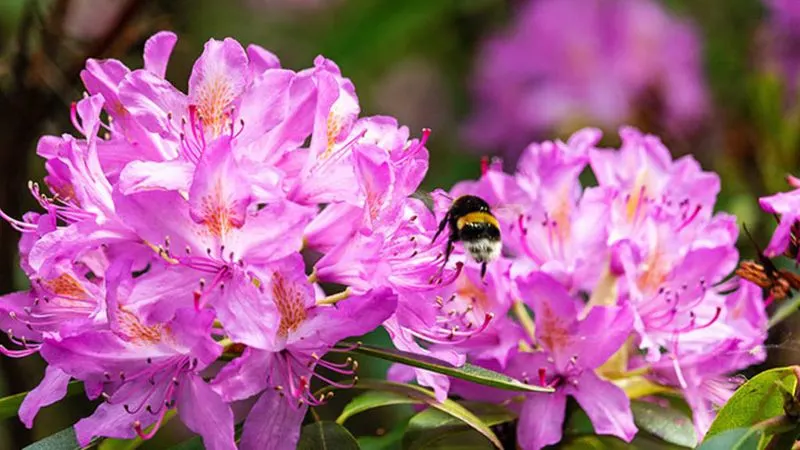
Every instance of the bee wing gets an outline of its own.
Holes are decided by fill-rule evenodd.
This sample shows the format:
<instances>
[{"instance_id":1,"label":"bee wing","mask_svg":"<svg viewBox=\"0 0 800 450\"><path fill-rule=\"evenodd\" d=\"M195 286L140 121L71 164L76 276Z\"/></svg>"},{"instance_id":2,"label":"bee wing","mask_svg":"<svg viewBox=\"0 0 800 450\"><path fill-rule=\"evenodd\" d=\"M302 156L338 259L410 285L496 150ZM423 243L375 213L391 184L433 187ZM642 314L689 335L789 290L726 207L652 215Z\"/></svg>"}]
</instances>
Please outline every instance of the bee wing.
<instances>
[{"instance_id":1,"label":"bee wing","mask_svg":"<svg viewBox=\"0 0 800 450\"><path fill-rule=\"evenodd\" d=\"M455 200L445 190L438 189L433 192L420 189L417 189L410 197L420 200L432 212L436 213L437 196L441 202L441 198L446 199L450 205Z\"/></svg>"}]
</instances>

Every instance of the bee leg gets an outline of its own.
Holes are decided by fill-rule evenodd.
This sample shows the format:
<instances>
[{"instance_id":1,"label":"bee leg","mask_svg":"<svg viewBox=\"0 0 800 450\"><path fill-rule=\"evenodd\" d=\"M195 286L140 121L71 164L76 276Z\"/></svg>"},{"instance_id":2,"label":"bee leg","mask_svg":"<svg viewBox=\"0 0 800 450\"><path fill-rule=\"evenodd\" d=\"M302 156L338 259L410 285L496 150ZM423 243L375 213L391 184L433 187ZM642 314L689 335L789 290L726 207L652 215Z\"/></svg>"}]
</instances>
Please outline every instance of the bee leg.
<instances>
[{"instance_id":1,"label":"bee leg","mask_svg":"<svg viewBox=\"0 0 800 450\"><path fill-rule=\"evenodd\" d=\"M450 238L447 243L446 249L443 262L436 274L431 280L432 282L435 281L440 284L442 280L442 275L447 263L449 262L449 259L454 248L454 241Z\"/></svg>"},{"instance_id":2,"label":"bee leg","mask_svg":"<svg viewBox=\"0 0 800 450\"><path fill-rule=\"evenodd\" d=\"M480 279L484 282L484 285L486 283L485 278L486 273L487 269L487 262L483 262L481 265Z\"/></svg>"},{"instance_id":3,"label":"bee leg","mask_svg":"<svg viewBox=\"0 0 800 450\"><path fill-rule=\"evenodd\" d=\"M437 231L433 237L430 243L434 243L438 237L444 230L444 229L449 221L450 215L449 211L439 224Z\"/></svg>"}]
</instances>

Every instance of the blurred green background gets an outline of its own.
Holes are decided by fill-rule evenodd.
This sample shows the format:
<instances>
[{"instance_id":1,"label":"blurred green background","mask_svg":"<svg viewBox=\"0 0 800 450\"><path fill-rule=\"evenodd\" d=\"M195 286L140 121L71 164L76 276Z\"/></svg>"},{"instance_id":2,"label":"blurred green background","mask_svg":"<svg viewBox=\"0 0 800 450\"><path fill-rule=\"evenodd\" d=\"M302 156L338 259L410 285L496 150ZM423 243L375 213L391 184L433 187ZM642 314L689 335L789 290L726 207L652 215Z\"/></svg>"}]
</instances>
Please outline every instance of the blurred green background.
<instances>
[{"instance_id":1,"label":"blurred green background","mask_svg":"<svg viewBox=\"0 0 800 450\"><path fill-rule=\"evenodd\" d=\"M86 57L115 57L132 67L140 67L143 41L156 30L170 29L181 37L169 65L168 78L181 89L185 89L192 64L208 38L234 37L244 44L255 42L277 54L286 68L299 69L309 67L318 53L334 60L355 84L364 115L378 114L393 115L417 136L423 127L431 127L431 166L424 188L448 187L458 180L478 177L481 154L503 154L502 149L478 148L463 136L464 122L476 106L469 89L481 43L513 22L526 1L494 0L61 0L0 0L0 207L14 217L35 207L25 188L26 180L41 180L44 168L33 152L39 135L69 132L69 103L83 95L78 74ZM793 82L784 78L774 65L763 63L771 27L769 10L761 0L663 0L665 9L696 25L702 49L702 70L711 104L709 115L694 134L673 136L641 114L627 121L660 135L676 154L693 153L706 169L719 171L723 181L718 209L734 213L749 226L760 243L765 244L774 225L773 219L758 211L757 197L786 189L785 174L796 173L799 155L800 115ZM80 401L61 403L42 412L33 431L26 430L13 419L0 425L0 448L17 448L67 426L93 408ZM0 386L5 394L27 390L39 383L43 365L34 358L18 361L0 358ZM0 294L25 287L24 279L14 270L17 234L4 223L0 227ZM355 432L380 435L401 410L352 419ZM798 361L791 327L773 337L772 349L783 351L783 362ZM536 139L566 138L575 127L564 126L532 133ZM362 363L362 376L380 375L387 365ZM617 146L616 125L607 129L603 144ZM319 411L322 416L342 405L340 398ZM743 257L754 256L752 245L741 240Z\"/></svg>"}]
</instances>

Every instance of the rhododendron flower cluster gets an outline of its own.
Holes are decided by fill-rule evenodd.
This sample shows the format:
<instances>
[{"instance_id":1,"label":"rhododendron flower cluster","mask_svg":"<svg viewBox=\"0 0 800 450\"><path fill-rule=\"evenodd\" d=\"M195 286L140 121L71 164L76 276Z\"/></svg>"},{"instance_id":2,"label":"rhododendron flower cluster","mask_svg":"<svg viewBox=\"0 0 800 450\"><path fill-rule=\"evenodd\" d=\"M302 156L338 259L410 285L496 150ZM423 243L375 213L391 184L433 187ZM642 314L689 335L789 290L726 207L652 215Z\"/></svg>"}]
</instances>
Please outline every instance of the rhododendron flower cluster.
<instances>
[{"instance_id":1,"label":"rhododendron flower cluster","mask_svg":"<svg viewBox=\"0 0 800 450\"><path fill-rule=\"evenodd\" d=\"M531 138L556 129L574 130L576 125L591 124L605 128L614 127L631 120L643 109L656 107L659 125L673 132L687 131L708 112L708 102L702 70L700 47L697 34L691 25L669 14L656 0L545 0L523 2L509 27L488 40L481 49L472 82L475 99L475 110L466 130L470 143L515 155Z\"/></svg>"},{"instance_id":2,"label":"rhododendron flower cluster","mask_svg":"<svg viewBox=\"0 0 800 450\"><path fill-rule=\"evenodd\" d=\"M282 68L276 56L253 44L245 48L232 39L210 40L193 67L186 93L164 78L176 36L164 31L146 41L143 69L130 69L117 60L89 60L81 75L88 93L70 109L77 134L42 137L36 152L46 161L45 188L32 182L29 189L42 208L18 218L0 215L21 233L20 262L31 289L0 297L0 323L15 345L0 349L9 358L39 354L48 363L44 378L25 398L18 415L29 428L40 409L65 397L70 380L81 381L89 398L100 400L96 412L74 424L78 442L85 446L98 437L151 438L173 412L212 449L294 449L307 409L327 401L315 387L348 388L354 384L357 361L329 359L327 353L349 351L339 341L384 327L399 350L437 358L458 367L468 361L554 390L518 396L409 366L393 365L387 377L431 387L441 402L450 394L508 404L519 413L518 439L525 450L560 441L567 397L574 397L592 421L596 432L630 440L636 432L629 402L636 392L681 391L693 411L698 434L705 432L715 408L731 394L730 373L764 359L765 318L761 293L753 284L726 279L737 263L735 217L713 211L720 181L689 156L674 161L658 139L625 127L620 150L597 149L600 132L586 128L565 141L530 144L513 174L503 173L498 162L486 166L482 177L433 194L433 209L414 196L428 168L427 129L417 139L391 117L361 117L355 88L333 62L319 56L312 67L298 72ZM444 261L444 240L433 240L438 225L455 196L476 194L491 204L502 228L505 251L485 275L458 245L450 261ZM598 186L582 187L578 176L590 166ZM231 405L247 400L251 406L245 418L235 417ZM242 421L241 437L235 441L234 424ZM341 289L324 292L321 283Z\"/></svg>"},{"instance_id":3,"label":"rhododendron flower cluster","mask_svg":"<svg viewBox=\"0 0 800 450\"><path fill-rule=\"evenodd\" d=\"M294 447L307 406L323 402L311 392L312 379L340 386L331 375L354 379L354 362L333 363L322 357L344 337L361 335L379 326L395 312L398 296L391 288L356 281L348 264L347 235L363 236L355 245L373 246L362 254L388 268L369 271L400 286L424 284L437 269L432 259L421 255L414 265L396 255L420 227L419 206L406 198L415 191L428 166L424 140L410 139L409 130L387 117L360 118L354 87L334 63L319 56L311 68L297 72L281 68L277 57L255 45L244 48L233 39L210 40L192 70L186 94L164 78L176 35L164 31L146 41L143 68L132 70L116 60L89 61L81 75L88 93L70 111L78 135L42 137L37 153L45 159L47 191L32 182L31 191L43 209L18 219L4 216L21 233L21 265L31 281L31 290L1 297L2 324L18 347L1 349L5 355L16 357L39 353L48 364L44 381L26 397L19 416L29 428L39 409L64 397L69 379L81 380L89 397L104 400L93 414L74 425L80 445L87 445L95 436L125 438L153 436L171 408L212 449L235 448L232 402L258 397L243 425L240 447L255 449ZM354 281L351 287L326 297L316 279ZM301 250L323 252L323 261L316 274L307 273ZM245 347L243 354L221 367L213 364L232 343Z\"/></svg>"},{"instance_id":4,"label":"rhododendron flower cluster","mask_svg":"<svg viewBox=\"0 0 800 450\"><path fill-rule=\"evenodd\" d=\"M456 291L439 308L450 317L465 317L488 306L498 319L491 322L478 337L427 351L454 351L473 362L531 383L555 388L555 394L533 393L521 401L511 393L459 383L452 388L462 397L507 403L519 411L518 441L523 448L540 448L560 441L567 395L574 397L593 423L595 431L630 441L636 432L629 400L666 387L681 392L691 408L698 437L708 429L716 408L727 400L737 383L729 374L765 359L766 319L761 289L745 280L727 279L739 259L734 245L739 231L734 216L713 211L720 183L716 174L704 172L690 155L674 160L659 139L630 128L621 129L622 146L619 150L596 148L601 133L593 128L579 131L567 141L533 143L525 149L514 174L503 173L499 163L492 164L479 180L459 183L446 196L477 195L489 201L503 228L505 255L493 264L484 287L467 269L456 282ZM588 166L597 180L597 186L582 187L578 177ZM419 382L443 391L448 383L427 378L417 375Z\"/></svg>"}]
</instances>

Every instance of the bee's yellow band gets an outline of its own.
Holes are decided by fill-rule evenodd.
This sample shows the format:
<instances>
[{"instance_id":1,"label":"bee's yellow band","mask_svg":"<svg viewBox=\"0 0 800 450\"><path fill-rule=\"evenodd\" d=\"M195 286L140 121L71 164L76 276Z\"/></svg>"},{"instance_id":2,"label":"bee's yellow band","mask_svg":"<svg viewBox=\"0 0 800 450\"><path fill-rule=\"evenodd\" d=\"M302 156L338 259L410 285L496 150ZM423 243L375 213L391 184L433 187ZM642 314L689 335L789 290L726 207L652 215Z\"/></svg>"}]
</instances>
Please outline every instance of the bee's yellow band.
<instances>
[{"instance_id":1,"label":"bee's yellow band","mask_svg":"<svg viewBox=\"0 0 800 450\"><path fill-rule=\"evenodd\" d=\"M495 217L488 213L484 212L473 212L465 215L461 217L457 220L457 227L460 231L467 223L487 223L499 229L499 224Z\"/></svg>"}]
</instances>

